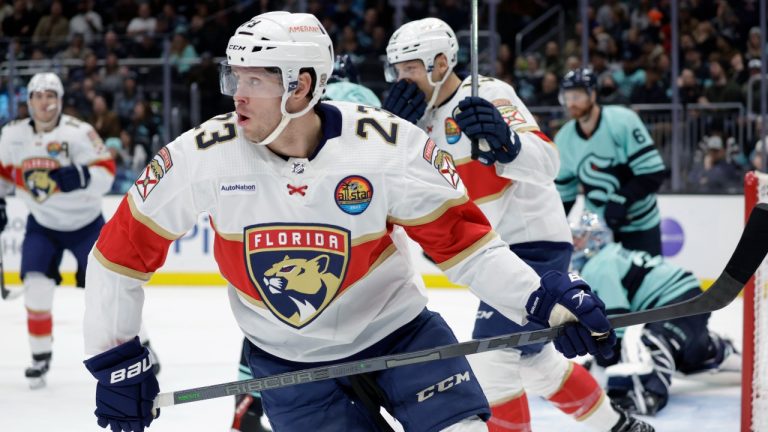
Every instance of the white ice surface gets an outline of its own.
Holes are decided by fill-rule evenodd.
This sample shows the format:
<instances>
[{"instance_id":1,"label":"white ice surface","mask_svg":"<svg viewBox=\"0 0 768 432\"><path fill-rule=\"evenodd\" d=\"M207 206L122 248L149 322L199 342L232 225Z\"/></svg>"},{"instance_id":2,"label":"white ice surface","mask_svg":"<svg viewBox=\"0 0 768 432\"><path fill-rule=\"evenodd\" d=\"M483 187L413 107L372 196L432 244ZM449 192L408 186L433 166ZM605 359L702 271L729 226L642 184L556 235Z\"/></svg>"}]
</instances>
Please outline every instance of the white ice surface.
<instances>
[{"instance_id":1,"label":"white ice surface","mask_svg":"<svg viewBox=\"0 0 768 432\"><path fill-rule=\"evenodd\" d=\"M57 290L54 306L54 356L47 387L41 390L29 391L23 371L30 361L26 332L26 317L22 299L0 302L0 432L104 431L97 426L93 415L95 382L83 366L82 315L83 310L82 291L68 287ZM163 365L159 379L162 392L166 392L235 380L242 336L230 313L225 290L220 287L204 288L163 287L146 289L145 320L152 343ZM740 411L740 385L717 385L676 380L673 385L673 395L667 408L650 421L660 431L737 431ZM159 419L149 428L149 432L176 431L229 432L233 411L233 402L229 397L165 408ZM469 338L477 302L467 290L430 290L430 308L440 312L452 326L461 341ZM531 398L532 422L535 431L587 431L543 401ZM712 316L711 327L733 338L741 347L741 300L737 299L733 304Z\"/></svg>"}]
</instances>

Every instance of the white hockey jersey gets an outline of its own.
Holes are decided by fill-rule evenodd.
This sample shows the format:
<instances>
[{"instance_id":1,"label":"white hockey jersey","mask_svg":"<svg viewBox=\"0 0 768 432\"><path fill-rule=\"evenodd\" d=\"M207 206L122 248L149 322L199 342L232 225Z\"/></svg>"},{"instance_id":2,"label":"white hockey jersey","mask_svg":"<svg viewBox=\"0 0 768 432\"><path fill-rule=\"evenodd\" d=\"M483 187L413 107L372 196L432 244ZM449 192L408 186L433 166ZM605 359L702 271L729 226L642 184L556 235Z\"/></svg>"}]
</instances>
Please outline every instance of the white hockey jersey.
<instances>
[{"instance_id":1,"label":"white hockey jersey","mask_svg":"<svg viewBox=\"0 0 768 432\"><path fill-rule=\"evenodd\" d=\"M61 115L58 125L50 132L36 133L32 119L17 120L4 126L0 135L0 176L4 181L0 196L6 196L15 186L18 196L24 201L33 217L43 226L57 231L74 231L94 221L102 212L102 197L111 188L115 171L114 161L98 135L91 125L68 115ZM88 165L91 178L88 188L62 193L48 175L50 170L73 164Z\"/></svg>"},{"instance_id":2,"label":"white hockey jersey","mask_svg":"<svg viewBox=\"0 0 768 432\"><path fill-rule=\"evenodd\" d=\"M457 169L467 189L469 197L479 206L504 241L512 245L536 241L571 242L571 235L561 201L554 182L559 170L559 155L552 141L541 132L534 118L511 86L497 79L479 76L478 81L478 95L494 104L511 129L518 133L522 146L518 157L510 163L487 166L471 159L471 140L463 134L453 117L453 111L463 99L471 95L471 78L467 77L449 99L424 115L418 124L435 142L440 149L450 152L454 156Z\"/></svg>"},{"instance_id":3,"label":"white hockey jersey","mask_svg":"<svg viewBox=\"0 0 768 432\"><path fill-rule=\"evenodd\" d=\"M244 138L233 113L218 116L181 135L155 156L105 227L89 259L86 281L85 347L89 354L99 353L130 339L139 332L143 295L141 286L163 263L170 244L195 225L199 212L208 212L215 233L214 256L228 286L231 307L241 329L256 346L279 357L306 363L339 359L366 348L414 318L426 306L427 298L406 252L390 237L394 226L399 225L433 257L453 281L473 287L476 294L514 320L523 322L525 301L539 285L539 277L500 241L479 209L468 198L449 154L434 147L422 130L386 112L346 102L328 102L315 108L322 120L323 138L314 158L284 158Z\"/></svg>"}]
</instances>

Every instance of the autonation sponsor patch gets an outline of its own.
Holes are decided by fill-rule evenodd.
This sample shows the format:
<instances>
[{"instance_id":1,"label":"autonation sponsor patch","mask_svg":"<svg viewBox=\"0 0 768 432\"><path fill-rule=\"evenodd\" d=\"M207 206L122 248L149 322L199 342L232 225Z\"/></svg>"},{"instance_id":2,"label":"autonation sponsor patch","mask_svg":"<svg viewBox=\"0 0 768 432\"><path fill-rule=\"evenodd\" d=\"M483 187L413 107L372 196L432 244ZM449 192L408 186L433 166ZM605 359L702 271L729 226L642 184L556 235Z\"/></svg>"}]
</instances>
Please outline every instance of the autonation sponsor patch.
<instances>
[{"instance_id":1,"label":"autonation sponsor patch","mask_svg":"<svg viewBox=\"0 0 768 432\"><path fill-rule=\"evenodd\" d=\"M256 183L222 183L220 186L220 191L221 195L238 195L256 193Z\"/></svg>"}]
</instances>

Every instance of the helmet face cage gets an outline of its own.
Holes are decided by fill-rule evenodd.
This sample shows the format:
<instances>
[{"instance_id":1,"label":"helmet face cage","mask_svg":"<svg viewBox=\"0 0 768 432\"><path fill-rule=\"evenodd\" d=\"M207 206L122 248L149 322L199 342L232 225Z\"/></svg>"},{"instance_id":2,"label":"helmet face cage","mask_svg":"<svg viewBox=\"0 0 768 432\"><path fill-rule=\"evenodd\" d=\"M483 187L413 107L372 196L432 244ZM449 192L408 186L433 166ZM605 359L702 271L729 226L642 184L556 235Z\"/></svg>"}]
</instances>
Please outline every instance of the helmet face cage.
<instances>
[{"instance_id":1,"label":"helmet face cage","mask_svg":"<svg viewBox=\"0 0 768 432\"><path fill-rule=\"evenodd\" d=\"M561 105L566 105L566 98L565 93L570 90L576 90L581 89L585 92L587 97L591 97L591 95L596 86L597 82L595 75L591 70L587 68L575 69L568 72L563 78L561 82L558 98Z\"/></svg>"},{"instance_id":2,"label":"helmet face cage","mask_svg":"<svg viewBox=\"0 0 768 432\"><path fill-rule=\"evenodd\" d=\"M436 57L440 54L446 55L449 68L446 78L456 65L458 60L458 41L452 29L444 22L436 18L427 18L410 22L400 27L392 36L387 47L387 64L385 68L385 79L389 82L395 82L398 78L398 74L394 64L412 60L421 60L426 70L429 84L433 86L437 84L432 79L432 73Z\"/></svg>"},{"instance_id":3,"label":"helmet face cage","mask_svg":"<svg viewBox=\"0 0 768 432\"><path fill-rule=\"evenodd\" d=\"M227 62L225 66L253 68L277 68L281 72L283 90L282 94L281 111L284 116L294 117L302 115L315 105L325 91L333 68L333 51L331 39L316 17L310 14L282 12L270 12L256 16L239 27L229 41L226 52ZM288 113L285 107L288 96L298 87L298 78L302 69L314 69L316 79L311 101L305 109L297 113ZM219 81L222 91L232 92L232 73L220 73L220 80L227 79L229 81Z\"/></svg>"},{"instance_id":4,"label":"helmet face cage","mask_svg":"<svg viewBox=\"0 0 768 432\"><path fill-rule=\"evenodd\" d=\"M589 212L585 212L578 220L570 225L573 238L574 250L571 263L572 270L580 271L586 262L594 256L607 245L613 242L613 238L612 231L604 224L596 213Z\"/></svg>"}]
</instances>

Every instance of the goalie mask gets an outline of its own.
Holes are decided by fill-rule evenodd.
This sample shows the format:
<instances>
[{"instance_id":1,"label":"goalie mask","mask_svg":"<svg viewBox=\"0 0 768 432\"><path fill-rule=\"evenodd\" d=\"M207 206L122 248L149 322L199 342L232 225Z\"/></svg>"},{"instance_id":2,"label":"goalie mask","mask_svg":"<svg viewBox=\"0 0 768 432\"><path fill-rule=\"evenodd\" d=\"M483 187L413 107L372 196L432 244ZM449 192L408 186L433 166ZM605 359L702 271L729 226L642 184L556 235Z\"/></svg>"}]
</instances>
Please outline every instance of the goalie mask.
<instances>
[{"instance_id":1,"label":"goalie mask","mask_svg":"<svg viewBox=\"0 0 768 432\"><path fill-rule=\"evenodd\" d=\"M394 66L394 64L414 60L418 60L423 63L426 70L429 85L434 87L431 99L427 107L427 111L433 106L440 88L456 66L459 46L454 32L448 24L438 18L425 18L404 24L391 37L386 48L387 58L387 64L385 70L385 77L387 82L395 82L398 78L398 73ZM446 55L448 65L448 70L439 82L434 82L432 78L436 57L440 54Z\"/></svg>"},{"instance_id":2,"label":"goalie mask","mask_svg":"<svg viewBox=\"0 0 768 432\"><path fill-rule=\"evenodd\" d=\"M316 17L310 14L282 12L270 12L256 16L239 27L229 41L226 51L227 60L220 65L220 87L222 94L233 96L237 93L242 96L262 98L281 97L281 108L282 119L276 128L263 140L256 144L266 145L273 141L287 125L291 118L300 117L310 110L320 99L326 90L328 80L333 69L334 57L331 39ZM310 70L314 72L313 87L309 104L299 112L289 113L286 108L287 99L298 87L298 79L302 70Z\"/></svg>"},{"instance_id":3,"label":"goalie mask","mask_svg":"<svg viewBox=\"0 0 768 432\"><path fill-rule=\"evenodd\" d=\"M601 221L599 216L595 213L589 212L585 212L578 220L570 225L573 238L574 250L571 262L571 269L575 271L580 271L589 259L595 256L605 246L613 242L613 238L612 231Z\"/></svg>"},{"instance_id":4,"label":"goalie mask","mask_svg":"<svg viewBox=\"0 0 768 432\"><path fill-rule=\"evenodd\" d=\"M39 73L34 75L28 84L28 96L27 103L30 116L44 128L46 129L56 124L61 113L63 104L64 89L60 78L54 73L47 72L45 73ZM35 111L31 102L32 97L34 93L46 91L52 91L57 95L58 101L55 105L48 105L47 110L56 110L56 114L51 121L45 122L35 119Z\"/></svg>"}]
</instances>

